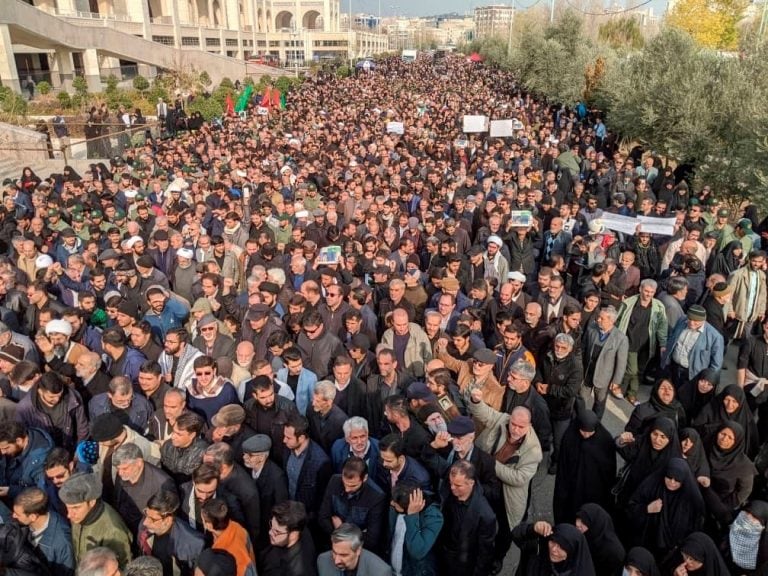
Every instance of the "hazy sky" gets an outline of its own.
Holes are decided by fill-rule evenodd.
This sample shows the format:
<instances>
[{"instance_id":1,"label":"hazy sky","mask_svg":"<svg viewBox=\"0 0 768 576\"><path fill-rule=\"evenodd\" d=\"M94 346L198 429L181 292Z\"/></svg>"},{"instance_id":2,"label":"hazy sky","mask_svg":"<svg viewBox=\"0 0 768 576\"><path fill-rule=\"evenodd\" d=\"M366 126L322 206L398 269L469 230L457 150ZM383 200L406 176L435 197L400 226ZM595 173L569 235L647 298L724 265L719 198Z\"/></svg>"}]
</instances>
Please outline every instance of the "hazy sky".
<instances>
[{"instance_id":1,"label":"hazy sky","mask_svg":"<svg viewBox=\"0 0 768 576\"><path fill-rule=\"evenodd\" d=\"M375 15L379 13L379 7L383 16L399 15L416 16L424 16L454 12L462 14L471 12L475 7L484 5L501 3L510 4L512 1L496 0L420 0L416 2L403 0L352 0L352 12L357 13L369 13ZM667 0L652 0L648 6L653 7L655 15L660 15L665 9ZM549 0L520 0L515 2L515 6L519 8L529 7L537 3L548 5ZM618 3L630 7L638 4L643 0L618 0ZM349 12L350 0L340 0L342 12ZM556 6L567 5L567 0L555 0ZM586 6L588 2L577 2L570 0L572 4L577 6L582 5Z\"/></svg>"}]
</instances>

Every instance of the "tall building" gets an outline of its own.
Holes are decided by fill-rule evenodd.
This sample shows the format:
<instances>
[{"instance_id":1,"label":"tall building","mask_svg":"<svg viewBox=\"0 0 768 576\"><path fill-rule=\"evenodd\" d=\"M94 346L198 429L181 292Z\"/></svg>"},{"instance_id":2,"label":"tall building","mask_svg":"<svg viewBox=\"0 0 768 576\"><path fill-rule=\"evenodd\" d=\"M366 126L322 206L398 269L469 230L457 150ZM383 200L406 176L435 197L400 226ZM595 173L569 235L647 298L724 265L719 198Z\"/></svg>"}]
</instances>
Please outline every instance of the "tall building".
<instances>
[{"instance_id":1,"label":"tall building","mask_svg":"<svg viewBox=\"0 0 768 576\"><path fill-rule=\"evenodd\" d=\"M223 77L242 78L247 71L255 75L280 73L262 64L274 62L291 68L334 58L351 59L385 52L389 46L387 36L368 29L360 30L342 30L340 0L2 0L0 11L0 82L17 90L21 80L47 81L68 88L74 75L84 75L92 90L101 90L101 78L114 73L120 79L138 73L152 75L153 68L175 69L182 67L206 70L215 82ZM257 64L244 65L248 59L257 59Z\"/></svg>"},{"instance_id":2,"label":"tall building","mask_svg":"<svg viewBox=\"0 0 768 576\"><path fill-rule=\"evenodd\" d=\"M497 36L508 36L514 17L514 7L506 5L491 5L474 8L475 36L478 39L482 39Z\"/></svg>"}]
</instances>

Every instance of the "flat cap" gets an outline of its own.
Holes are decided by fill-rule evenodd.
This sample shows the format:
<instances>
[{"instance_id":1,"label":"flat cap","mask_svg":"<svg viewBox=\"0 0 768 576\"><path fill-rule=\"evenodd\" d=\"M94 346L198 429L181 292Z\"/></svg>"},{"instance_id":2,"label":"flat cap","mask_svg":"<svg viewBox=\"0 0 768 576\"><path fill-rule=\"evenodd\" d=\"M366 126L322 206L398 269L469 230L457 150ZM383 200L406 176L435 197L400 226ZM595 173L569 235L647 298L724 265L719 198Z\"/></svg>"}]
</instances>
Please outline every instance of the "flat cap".
<instances>
[{"instance_id":1,"label":"flat cap","mask_svg":"<svg viewBox=\"0 0 768 576\"><path fill-rule=\"evenodd\" d=\"M243 452L254 453L269 452L271 448L272 444L271 438L265 434L257 434L245 440L242 445Z\"/></svg>"},{"instance_id":2,"label":"flat cap","mask_svg":"<svg viewBox=\"0 0 768 576\"><path fill-rule=\"evenodd\" d=\"M478 362L486 364L495 364L496 360L496 354L491 350L487 348L480 348L473 353L473 359Z\"/></svg>"}]
</instances>

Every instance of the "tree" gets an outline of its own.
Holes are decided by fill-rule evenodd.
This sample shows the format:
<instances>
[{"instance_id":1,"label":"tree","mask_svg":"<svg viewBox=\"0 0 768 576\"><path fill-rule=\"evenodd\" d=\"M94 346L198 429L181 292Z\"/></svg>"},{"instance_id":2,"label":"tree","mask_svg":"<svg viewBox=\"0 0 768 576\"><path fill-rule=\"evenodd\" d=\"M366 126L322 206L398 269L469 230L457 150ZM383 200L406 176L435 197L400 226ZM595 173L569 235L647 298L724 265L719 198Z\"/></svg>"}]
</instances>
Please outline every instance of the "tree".
<instances>
[{"instance_id":1,"label":"tree","mask_svg":"<svg viewBox=\"0 0 768 576\"><path fill-rule=\"evenodd\" d=\"M133 78L132 83L133 87L137 90L143 94L150 86L149 82L146 78L141 75L138 75Z\"/></svg>"},{"instance_id":2,"label":"tree","mask_svg":"<svg viewBox=\"0 0 768 576\"><path fill-rule=\"evenodd\" d=\"M742 58L729 58L702 48L686 33L674 28L668 28L648 43L642 52L620 61L608 71L596 90L608 109L607 124L627 139L640 142L648 148L681 162L691 162L695 167L697 180L712 186L718 196L735 198L768 196L768 181L764 168L768 163L768 148L761 148L761 134L768 140L768 112L764 104L764 94L768 93L768 49L761 50Z\"/></svg>"},{"instance_id":3,"label":"tree","mask_svg":"<svg viewBox=\"0 0 768 576\"><path fill-rule=\"evenodd\" d=\"M725 50L735 50L738 46L739 36L737 26L748 5L748 0L678 0L667 17L667 24L688 33L702 46L714 49Z\"/></svg>"},{"instance_id":4,"label":"tree","mask_svg":"<svg viewBox=\"0 0 768 576\"><path fill-rule=\"evenodd\" d=\"M625 49L638 50L644 46L644 39L637 19L632 16L613 18L600 25L598 32L598 39L606 44L615 50Z\"/></svg>"},{"instance_id":5,"label":"tree","mask_svg":"<svg viewBox=\"0 0 768 576\"><path fill-rule=\"evenodd\" d=\"M207 72L208 71L202 71L199 76L199 82L203 87L207 87L211 85L212 84L212 80Z\"/></svg>"},{"instance_id":6,"label":"tree","mask_svg":"<svg viewBox=\"0 0 768 576\"><path fill-rule=\"evenodd\" d=\"M52 89L52 88L51 84L46 81L42 81L38 82L36 88L39 93L44 96L50 93Z\"/></svg>"}]
</instances>

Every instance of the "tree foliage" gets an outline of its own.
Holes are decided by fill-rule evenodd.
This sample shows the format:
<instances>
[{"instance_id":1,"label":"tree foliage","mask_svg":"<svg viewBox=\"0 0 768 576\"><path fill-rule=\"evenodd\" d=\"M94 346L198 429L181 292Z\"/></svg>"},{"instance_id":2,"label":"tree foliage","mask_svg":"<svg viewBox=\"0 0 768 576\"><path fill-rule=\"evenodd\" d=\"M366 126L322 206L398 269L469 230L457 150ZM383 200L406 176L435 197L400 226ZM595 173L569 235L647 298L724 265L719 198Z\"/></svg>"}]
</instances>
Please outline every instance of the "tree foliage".
<instances>
[{"instance_id":1,"label":"tree foliage","mask_svg":"<svg viewBox=\"0 0 768 576\"><path fill-rule=\"evenodd\" d=\"M620 62L609 70L597 90L608 113L608 125L628 140L639 141L651 149L679 161L692 162L696 167L696 178L710 185L722 195L733 197L768 193L764 172L768 152L760 150L762 126L768 139L768 112L764 104L764 94L768 93L768 68L765 51L752 54L743 59L726 57L702 48L687 33L669 27L651 41L642 52Z\"/></svg>"},{"instance_id":2,"label":"tree foliage","mask_svg":"<svg viewBox=\"0 0 768 576\"><path fill-rule=\"evenodd\" d=\"M737 26L748 5L748 0L677 0L667 17L667 23L688 33L702 46L714 49L725 50L735 50L738 46L739 36Z\"/></svg>"},{"instance_id":3,"label":"tree foliage","mask_svg":"<svg viewBox=\"0 0 768 576\"><path fill-rule=\"evenodd\" d=\"M137 90L142 93L147 90L150 86L149 82L143 75L138 75L133 78L132 83L133 87Z\"/></svg>"},{"instance_id":4,"label":"tree foliage","mask_svg":"<svg viewBox=\"0 0 768 576\"><path fill-rule=\"evenodd\" d=\"M598 32L598 39L615 50L629 49L630 50L637 50L643 47L644 43L644 39L637 18L630 16L613 18L600 25Z\"/></svg>"}]
</instances>

